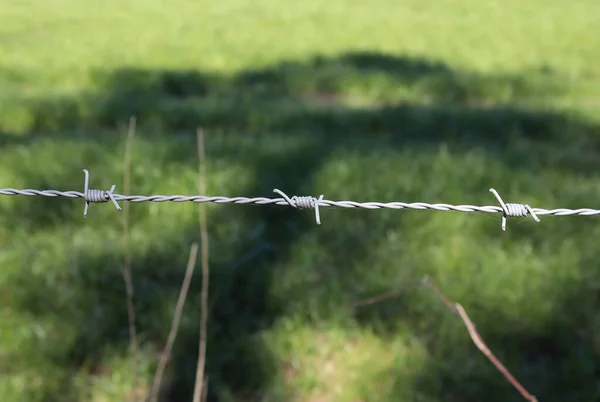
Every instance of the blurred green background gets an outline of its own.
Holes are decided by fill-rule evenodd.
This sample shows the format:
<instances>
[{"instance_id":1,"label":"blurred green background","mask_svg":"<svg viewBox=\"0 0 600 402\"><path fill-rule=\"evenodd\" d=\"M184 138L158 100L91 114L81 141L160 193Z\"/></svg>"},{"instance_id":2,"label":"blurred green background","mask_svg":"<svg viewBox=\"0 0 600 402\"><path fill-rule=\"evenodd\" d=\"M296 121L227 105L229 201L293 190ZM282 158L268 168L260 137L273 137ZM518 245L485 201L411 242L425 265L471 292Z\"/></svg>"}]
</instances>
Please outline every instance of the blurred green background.
<instances>
[{"instance_id":1,"label":"blurred green background","mask_svg":"<svg viewBox=\"0 0 600 402\"><path fill-rule=\"evenodd\" d=\"M137 115L130 193L137 194L197 194L196 128L204 127L207 153L207 190L209 195L270 197L275 187L291 195L325 195L325 199L497 205L488 188L495 187L506 200L544 208L600 207L600 3L596 0L550 1L404 0L313 0L145 1L0 0L0 187L83 191L83 167L91 171L91 187L123 191L123 157L129 116ZM209 401L518 401L521 397L470 341L463 324L428 290L408 287L396 297L367 306L348 306L429 275L450 299L462 303L493 352L539 401L592 401L600 399L600 258L598 217L509 218L507 232L500 231L500 214L463 214L457 212L321 209L322 226L315 225L313 212L273 206L207 205L211 271L207 374ZM123 241L123 216L109 204L91 206L87 221L83 219L83 200L0 196L0 393L3 401L124 401L147 391L168 332L191 243L199 241L197 204L130 204L131 240ZM163 382L163 401L191 401L197 352L201 279L199 266L194 276L174 352ZM138 382L134 385L122 270L125 253L131 253L139 341Z\"/></svg>"}]
</instances>

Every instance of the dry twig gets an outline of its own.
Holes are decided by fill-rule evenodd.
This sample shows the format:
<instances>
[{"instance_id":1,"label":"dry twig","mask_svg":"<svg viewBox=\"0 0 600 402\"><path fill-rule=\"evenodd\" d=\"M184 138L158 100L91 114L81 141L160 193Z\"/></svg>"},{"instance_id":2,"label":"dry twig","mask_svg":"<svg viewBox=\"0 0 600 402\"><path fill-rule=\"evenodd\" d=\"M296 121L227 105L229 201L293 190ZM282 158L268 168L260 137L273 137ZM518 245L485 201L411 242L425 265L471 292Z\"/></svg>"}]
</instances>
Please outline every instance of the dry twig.
<instances>
[{"instance_id":1,"label":"dry twig","mask_svg":"<svg viewBox=\"0 0 600 402\"><path fill-rule=\"evenodd\" d=\"M193 402L200 402L203 396L206 397L206 392L202 392L205 387L204 375L206 356L206 346L208 315L209 270L208 247L208 238L206 216L204 205L200 203L199 208L199 221L202 253L201 257L202 271L201 312L199 342L199 348L193 399ZM206 194L205 152L203 131L199 128L197 131L197 138L199 165L199 194Z\"/></svg>"},{"instance_id":2,"label":"dry twig","mask_svg":"<svg viewBox=\"0 0 600 402\"><path fill-rule=\"evenodd\" d=\"M130 344L133 362L133 384L134 400L137 400L138 365L137 362L137 342L136 319L135 309L133 300L134 292L131 269L130 235L129 226L129 210L128 205L124 205L123 210L124 253L124 265L122 270L122 274L126 289L126 299ZM136 116L131 116L130 118L126 143L124 159L124 184L123 182L124 195L129 193L131 170L131 157L136 126Z\"/></svg>"},{"instance_id":3,"label":"dry twig","mask_svg":"<svg viewBox=\"0 0 600 402\"><path fill-rule=\"evenodd\" d=\"M427 286L446 306L450 310L461 318L473 342L476 346L492 363L504 376L523 397L525 399L531 402L537 402L536 397L532 395L522 386L502 363L496 357L487 346L477 331L474 324L460 304L450 302L440 290L431 282L427 276L423 276L417 284ZM398 296L404 290L415 283L408 283L390 291L373 297L356 302L349 306L351 308L378 303L384 300Z\"/></svg>"},{"instance_id":4,"label":"dry twig","mask_svg":"<svg viewBox=\"0 0 600 402\"><path fill-rule=\"evenodd\" d=\"M157 369L154 377L149 400L153 402L157 401L160 390L160 386L163 374L167 364L171 357L172 349L176 338L189 288L193 274L194 269L196 264L198 248L198 244L194 243L191 247L190 253L184 278L180 290L177 303L175 309L173 318L165 349L161 355Z\"/></svg>"},{"instance_id":5,"label":"dry twig","mask_svg":"<svg viewBox=\"0 0 600 402\"><path fill-rule=\"evenodd\" d=\"M201 401L203 401L203 402L207 400L208 384L208 380L209 380L208 376L205 376L204 380L203 387L201 395Z\"/></svg>"},{"instance_id":6,"label":"dry twig","mask_svg":"<svg viewBox=\"0 0 600 402\"><path fill-rule=\"evenodd\" d=\"M510 372L496 357L485 343L476 329L474 324L460 304L450 302L438 288L425 277L423 281L423 284L432 290L441 301L454 313L460 316L473 342L476 346L492 363L504 376L522 396L525 399L531 402L537 402L537 398L526 390Z\"/></svg>"},{"instance_id":7,"label":"dry twig","mask_svg":"<svg viewBox=\"0 0 600 402\"><path fill-rule=\"evenodd\" d=\"M348 304L348 308L355 308L363 306L375 304L385 300L399 296L403 292L410 287L423 285L427 277L424 277L418 281L414 282L412 281L401 285L387 292L365 299L360 300L349 305Z\"/></svg>"}]
</instances>

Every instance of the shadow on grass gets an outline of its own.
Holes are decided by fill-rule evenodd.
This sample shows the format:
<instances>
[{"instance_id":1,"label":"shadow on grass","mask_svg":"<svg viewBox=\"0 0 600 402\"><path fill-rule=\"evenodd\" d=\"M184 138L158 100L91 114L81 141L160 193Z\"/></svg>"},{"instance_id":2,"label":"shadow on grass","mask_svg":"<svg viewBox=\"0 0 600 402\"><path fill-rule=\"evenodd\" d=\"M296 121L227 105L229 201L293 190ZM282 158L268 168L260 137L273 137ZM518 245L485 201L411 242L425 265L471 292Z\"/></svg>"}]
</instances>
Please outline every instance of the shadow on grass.
<instances>
[{"instance_id":1,"label":"shadow on grass","mask_svg":"<svg viewBox=\"0 0 600 402\"><path fill-rule=\"evenodd\" d=\"M319 57L307 62L293 62L228 76L196 72L129 69L95 73L99 90L72 98L35 100L29 107L30 135L18 136L0 134L0 146L28 145L51 133L53 141L99 142L109 152L109 140L72 134L112 130L135 113L146 138L162 138L174 132L189 132L189 146L167 145L170 162L196 166L192 135L199 124L206 129L209 145L214 132L231 138L230 146L219 146L209 151L211 160L243 162L256 178L252 184L239 190L239 195L270 196L274 187L303 196L311 187L319 171L333 153L341 149L361 154L408 149L417 154L440 142L459 153L478 146L490 160L500 161L516 173L538 173L552 166L573 175L585 175L599 166L595 159L599 128L558 112L529 109L519 104L561 94L564 85L548 72L534 72L521 76L487 76L458 72L441 63L373 53L353 53L330 59ZM284 298L271 290L281 277L294 245L308 236L321 237L310 213L301 214L288 208L256 208L231 206L212 215L210 226L235 221L250 231L261 227L257 235L249 236L233 246L237 255L222 249L226 239L211 235L211 243L218 255L212 263L212 302L207 369L211 400L255 400L270 387L279 364L261 343L260 333L284 315L299 312L310 319L345 315L330 307L358 297L356 290L343 289L348 277L366 283L362 296L386 290L368 283L369 271L358 267L356 261L368 262L370 239L381 237L391 227L405 227L401 216L389 221L376 218L339 236L343 244L324 237L319 244L331 253L332 266L324 267L318 280L305 280ZM540 400L563 400L574 395L597 396L598 352L592 343L595 318L586 313L599 307L586 284L573 283L573 298L587 302L580 306L567 297L541 331L520 323L504 324L501 317L485 318L493 312L475 312L474 320L494 351ZM446 312L413 307L420 299L408 295L361 311L354 319L366 326L376 326L383 337L395 332L398 323L407 323L420 336L429 340L431 360L414 383L418 392L436 401L516 400L516 394L499 374L474 350L458 320L451 328L462 335L437 345L431 334ZM86 362L94 361L106 347L126 348L127 322L117 254L99 259L81 255L70 285L78 289L66 321L81 330L58 364L75 370ZM168 330L158 295L165 300L174 300L182 279L187 246L196 239L197 230L192 223L176 238L156 238L157 250L134 261L136 300L144 342L161 344ZM189 400L194 376L197 340L199 274L196 274L172 360L165 400ZM50 307L59 289L47 289L29 282L18 307L33 315L61 314L61 308ZM25 219L30 231L58 222L46 217L40 199L24 200L11 212L15 224ZM269 142L304 138L286 153L271 152ZM80 215L62 211L59 222L74 225ZM33 189L48 185L33 173L28 179ZM64 179L64 184L81 181L78 173ZM72 387L67 379L61 392L66 395ZM465 355L476 368L452 369L465 367ZM308 299L319 292L327 294L316 301ZM415 189L405 196L418 198ZM558 381L568 369L568 380ZM356 220L365 222L356 210ZM429 315L423 328L424 313Z\"/></svg>"}]
</instances>

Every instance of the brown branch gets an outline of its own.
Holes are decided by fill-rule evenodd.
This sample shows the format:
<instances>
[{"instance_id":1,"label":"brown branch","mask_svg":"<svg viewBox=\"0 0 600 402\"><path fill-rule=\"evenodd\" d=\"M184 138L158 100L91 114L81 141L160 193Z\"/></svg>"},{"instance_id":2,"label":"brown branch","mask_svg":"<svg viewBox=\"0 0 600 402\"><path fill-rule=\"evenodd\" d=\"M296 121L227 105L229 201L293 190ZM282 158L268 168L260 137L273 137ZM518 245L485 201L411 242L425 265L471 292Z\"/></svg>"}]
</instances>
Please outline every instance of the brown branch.
<instances>
[{"instance_id":1,"label":"brown branch","mask_svg":"<svg viewBox=\"0 0 600 402\"><path fill-rule=\"evenodd\" d=\"M167 364L171 357L172 350L178 331L188 291L196 264L198 248L198 244L194 243L191 247L190 253L184 278L180 290L177 303L175 308L172 322L165 349L161 355L157 369L154 377L150 395L150 402L155 402L158 398L162 376Z\"/></svg>"},{"instance_id":2,"label":"brown branch","mask_svg":"<svg viewBox=\"0 0 600 402\"><path fill-rule=\"evenodd\" d=\"M204 374L206 357L206 346L208 315L209 267L208 251L209 253L206 216L204 204L199 204L199 221L202 252L201 260L202 268L201 312L199 342L199 348L193 399L193 402L200 402L202 397L207 394L203 391L205 384ZM199 128L197 131L197 138L199 165L199 194L206 194L205 154L203 129Z\"/></svg>"},{"instance_id":3,"label":"brown branch","mask_svg":"<svg viewBox=\"0 0 600 402\"><path fill-rule=\"evenodd\" d=\"M137 400L138 365L137 362L137 342L136 319L135 309L133 300L134 292L131 269L130 233L129 224L129 207L128 203L124 203L123 208L124 256L124 262L122 274L126 289L126 300L128 319L128 326L133 363L133 383L134 401ZM125 195L129 194L131 170L131 157L136 127L136 116L130 117L124 157L124 176L123 191Z\"/></svg>"},{"instance_id":4,"label":"brown branch","mask_svg":"<svg viewBox=\"0 0 600 402\"><path fill-rule=\"evenodd\" d=\"M422 283L430 288L447 307L454 313L460 316L473 342L476 346L492 363L504 376L522 396L525 399L531 402L537 402L537 398L526 390L500 361L495 356L485 343L476 329L474 324L460 304L450 302L436 286L427 279Z\"/></svg>"}]
</instances>

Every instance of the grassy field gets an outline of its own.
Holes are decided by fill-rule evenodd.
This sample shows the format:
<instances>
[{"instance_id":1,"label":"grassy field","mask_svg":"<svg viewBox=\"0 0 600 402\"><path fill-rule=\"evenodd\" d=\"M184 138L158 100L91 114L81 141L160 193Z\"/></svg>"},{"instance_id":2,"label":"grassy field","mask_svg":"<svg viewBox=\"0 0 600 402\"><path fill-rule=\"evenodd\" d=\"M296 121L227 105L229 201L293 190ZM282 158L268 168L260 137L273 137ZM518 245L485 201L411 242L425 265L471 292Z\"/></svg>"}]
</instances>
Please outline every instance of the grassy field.
<instances>
[{"instance_id":1,"label":"grassy field","mask_svg":"<svg viewBox=\"0 0 600 402\"><path fill-rule=\"evenodd\" d=\"M232 196L272 196L275 187L291 195L323 195L330 200L431 202L496 206L490 187L497 189L507 202L520 202L543 208L600 208L600 3L596 0L483 2L474 0L402 1L383 0L225 1L146 1L0 0L0 188L83 190L83 167L91 172L91 187L123 191L123 157L129 116L137 115L131 194L197 194L196 126L206 133L208 194ZM273 206L207 205L211 267L207 375L210 401L518 401L520 396L471 342L462 322L427 289L409 286L395 297L360 307L355 303L428 277L452 300L462 304L497 357L539 401L591 401L600 399L600 280L599 217L509 218L507 232L500 230L501 215L426 211L321 209L321 226L315 225L313 212ZM122 401L147 390L166 339L191 244L199 240L197 205L176 203L130 204L130 242L123 241L123 215L110 204L92 205L85 221L82 200L0 196L0 393L3 401ZM197 268L164 384L164 401L190 401L197 355L201 277ZM134 385L122 270L125 254L131 254L139 339L137 390Z\"/></svg>"}]
</instances>

